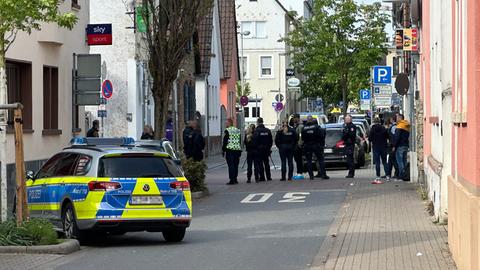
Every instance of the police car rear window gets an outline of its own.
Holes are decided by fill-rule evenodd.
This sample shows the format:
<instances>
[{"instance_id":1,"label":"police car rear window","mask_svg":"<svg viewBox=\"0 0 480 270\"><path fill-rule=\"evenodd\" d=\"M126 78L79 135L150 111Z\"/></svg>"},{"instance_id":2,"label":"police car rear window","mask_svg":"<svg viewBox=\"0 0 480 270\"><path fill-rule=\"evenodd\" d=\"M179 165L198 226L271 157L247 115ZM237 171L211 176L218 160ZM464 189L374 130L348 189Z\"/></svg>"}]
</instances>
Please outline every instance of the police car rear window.
<instances>
[{"instance_id":1,"label":"police car rear window","mask_svg":"<svg viewBox=\"0 0 480 270\"><path fill-rule=\"evenodd\" d=\"M182 173L172 159L155 156L121 156L102 157L99 162L98 177L123 178L162 177L181 177Z\"/></svg>"}]
</instances>

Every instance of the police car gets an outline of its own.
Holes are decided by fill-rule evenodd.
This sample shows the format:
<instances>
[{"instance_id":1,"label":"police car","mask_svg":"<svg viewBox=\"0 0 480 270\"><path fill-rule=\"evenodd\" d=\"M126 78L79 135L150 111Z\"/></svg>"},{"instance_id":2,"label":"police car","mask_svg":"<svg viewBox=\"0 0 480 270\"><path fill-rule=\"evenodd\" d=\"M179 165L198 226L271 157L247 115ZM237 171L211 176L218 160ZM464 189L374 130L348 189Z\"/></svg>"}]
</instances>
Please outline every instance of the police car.
<instances>
[{"instance_id":1,"label":"police car","mask_svg":"<svg viewBox=\"0 0 480 270\"><path fill-rule=\"evenodd\" d=\"M73 138L71 146L58 153L48 160L36 174L27 173L27 190L28 206L32 217L48 218L70 238L84 240L88 232L94 231L112 234L121 234L134 231L162 232L166 242L178 242L183 240L187 228L190 224L192 215L192 207L190 187L189 183L171 156L164 152L136 147L132 138L107 139L93 138Z\"/></svg>"}]
</instances>

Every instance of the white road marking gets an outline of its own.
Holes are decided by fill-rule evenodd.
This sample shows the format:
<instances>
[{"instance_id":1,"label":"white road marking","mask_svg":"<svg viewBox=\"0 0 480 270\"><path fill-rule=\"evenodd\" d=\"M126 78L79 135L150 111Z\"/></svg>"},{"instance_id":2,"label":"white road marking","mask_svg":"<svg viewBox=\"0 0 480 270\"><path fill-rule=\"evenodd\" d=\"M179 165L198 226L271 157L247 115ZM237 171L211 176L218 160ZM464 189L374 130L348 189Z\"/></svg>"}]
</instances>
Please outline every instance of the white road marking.
<instances>
[{"instance_id":1,"label":"white road marking","mask_svg":"<svg viewBox=\"0 0 480 270\"><path fill-rule=\"evenodd\" d=\"M262 203L266 202L269 198L273 196L273 193L253 193L255 194L250 194L241 201L241 203ZM252 200L257 197L259 196L261 197L257 200Z\"/></svg>"},{"instance_id":2,"label":"white road marking","mask_svg":"<svg viewBox=\"0 0 480 270\"><path fill-rule=\"evenodd\" d=\"M308 195L310 195L310 192L290 192L292 193L287 193L283 196L284 200L280 200L279 203L304 203L307 196Z\"/></svg>"}]
</instances>

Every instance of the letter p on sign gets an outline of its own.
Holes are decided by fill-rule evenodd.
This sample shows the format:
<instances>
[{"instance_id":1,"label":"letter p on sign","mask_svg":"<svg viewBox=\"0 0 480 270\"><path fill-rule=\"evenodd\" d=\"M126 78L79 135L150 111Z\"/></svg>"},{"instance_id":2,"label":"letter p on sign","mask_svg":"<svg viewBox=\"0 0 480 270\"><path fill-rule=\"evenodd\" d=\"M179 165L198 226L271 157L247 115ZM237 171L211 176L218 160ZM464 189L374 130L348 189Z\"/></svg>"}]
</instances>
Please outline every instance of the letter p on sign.
<instances>
[{"instance_id":1,"label":"letter p on sign","mask_svg":"<svg viewBox=\"0 0 480 270\"><path fill-rule=\"evenodd\" d=\"M373 80L374 84L391 84L392 82L392 67L388 66L374 66L373 71Z\"/></svg>"}]
</instances>

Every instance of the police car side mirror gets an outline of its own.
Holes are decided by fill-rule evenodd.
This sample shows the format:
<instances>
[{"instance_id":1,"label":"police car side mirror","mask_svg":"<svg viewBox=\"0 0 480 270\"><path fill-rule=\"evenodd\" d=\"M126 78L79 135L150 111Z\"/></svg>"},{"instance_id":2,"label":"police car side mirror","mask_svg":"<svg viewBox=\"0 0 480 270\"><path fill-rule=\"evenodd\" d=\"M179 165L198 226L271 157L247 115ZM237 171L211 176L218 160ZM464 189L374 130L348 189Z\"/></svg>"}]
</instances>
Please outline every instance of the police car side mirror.
<instances>
[{"instance_id":1,"label":"police car side mirror","mask_svg":"<svg viewBox=\"0 0 480 270\"><path fill-rule=\"evenodd\" d=\"M34 177L35 175L33 171L27 171L26 174L26 180L34 180Z\"/></svg>"}]
</instances>

